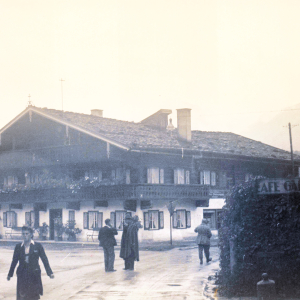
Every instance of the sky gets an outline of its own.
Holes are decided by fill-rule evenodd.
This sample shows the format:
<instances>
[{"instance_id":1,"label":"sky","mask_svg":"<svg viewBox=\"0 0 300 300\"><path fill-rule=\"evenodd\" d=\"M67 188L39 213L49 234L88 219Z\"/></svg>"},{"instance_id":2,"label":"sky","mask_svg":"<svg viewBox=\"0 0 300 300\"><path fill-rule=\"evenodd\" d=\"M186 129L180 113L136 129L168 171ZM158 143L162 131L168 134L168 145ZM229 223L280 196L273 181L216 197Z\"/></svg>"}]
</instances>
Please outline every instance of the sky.
<instances>
[{"instance_id":1,"label":"sky","mask_svg":"<svg viewBox=\"0 0 300 300\"><path fill-rule=\"evenodd\" d=\"M192 130L226 131L240 134L257 122L271 120L279 111L300 103L300 17L300 1L286 0L218 0L153 0L149 1L139 0L53 0L49 1L33 0L0 0L0 129L27 107L30 93L32 105L89 114L91 109L103 109L104 117L139 122L160 109L172 109L172 119L176 126L176 109L192 108Z\"/></svg>"}]
</instances>

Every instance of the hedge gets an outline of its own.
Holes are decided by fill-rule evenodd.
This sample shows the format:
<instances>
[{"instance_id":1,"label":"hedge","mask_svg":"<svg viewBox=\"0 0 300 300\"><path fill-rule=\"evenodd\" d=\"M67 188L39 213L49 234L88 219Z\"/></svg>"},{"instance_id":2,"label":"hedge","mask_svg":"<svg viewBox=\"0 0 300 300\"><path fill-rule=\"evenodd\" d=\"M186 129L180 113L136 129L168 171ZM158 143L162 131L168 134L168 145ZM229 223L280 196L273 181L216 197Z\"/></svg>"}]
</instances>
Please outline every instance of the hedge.
<instances>
[{"instance_id":1,"label":"hedge","mask_svg":"<svg viewBox=\"0 0 300 300\"><path fill-rule=\"evenodd\" d=\"M221 270L219 276L219 282L220 286L219 291L221 295L232 296L250 296L256 294L256 284L261 278L262 273L267 272L271 279L275 280L277 292L282 295L296 295L300 289L300 197L299 193L276 195L258 196L256 193L256 187L258 183L257 179L234 188L226 199L226 203L221 216L221 227L219 231L220 263ZM230 264L230 240L234 244L236 263L231 273Z\"/></svg>"}]
</instances>

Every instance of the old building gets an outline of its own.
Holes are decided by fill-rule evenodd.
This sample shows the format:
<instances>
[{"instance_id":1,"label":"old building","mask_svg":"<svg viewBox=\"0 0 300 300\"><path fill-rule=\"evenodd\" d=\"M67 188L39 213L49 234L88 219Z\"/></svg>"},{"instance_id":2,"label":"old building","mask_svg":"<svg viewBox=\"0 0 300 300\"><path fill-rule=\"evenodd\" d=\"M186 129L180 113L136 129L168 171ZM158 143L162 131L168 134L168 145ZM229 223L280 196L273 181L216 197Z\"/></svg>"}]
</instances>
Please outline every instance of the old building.
<instances>
[{"instance_id":1,"label":"old building","mask_svg":"<svg viewBox=\"0 0 300 300\"><path fill-rule=\"evenodd\" d=\"M102 226L106 218L111 218L114 225L118 230L122 230L122 223L126 210L141 218L143 227L140 231L140 238L146 240L169 240L171 223L173 239L183 239L194 235L193 231L203 217L210 219L212 229L218 229L218 216L224 202L224 195L233 185L243 182L253 176L261 175L272 178L289 176L292 172L290 153L232 133L191 131L191 109L177 109L178 128L174 128L168 117L170 110L162 109L139 123L128 122L104 118L102 110L92 110L91 115L82 114L28 106L25 110L4 127L0 132L0 175L1 189L0 198L1 208L0 233L4 236L8 229L12 228L12 232L26 223L37 228L46 222L49 227L48 239L55 239L55 221L60 220L65 224L69 221L76 222L76 226L82 230L77 239L86 240L89 232ZM295 160L295 171L300 165L300 161ZM170 207L175 213L170 220Z\"/></svg>"}]
</instances>

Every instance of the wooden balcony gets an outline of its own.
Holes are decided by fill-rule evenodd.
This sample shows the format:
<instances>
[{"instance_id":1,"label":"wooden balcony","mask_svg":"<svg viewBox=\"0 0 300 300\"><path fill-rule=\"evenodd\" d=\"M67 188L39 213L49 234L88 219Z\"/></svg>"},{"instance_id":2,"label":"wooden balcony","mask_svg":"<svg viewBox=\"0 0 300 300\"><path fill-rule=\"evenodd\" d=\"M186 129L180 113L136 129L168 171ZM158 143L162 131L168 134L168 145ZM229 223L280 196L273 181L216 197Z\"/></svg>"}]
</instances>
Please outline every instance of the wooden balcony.
<instances>
[{"instance_id":1,"label":"wooden balcony","mask_svg":"<svg viewBox=\"0 0 300 300\"><path fill-rule=\"evenodd\" d=\"M23 191L17 191L4 193L0 193L0 202L28 203L35 202L60 201L71 199L68 201L101 200L110 200L114 199L127 200L133 199L150 200L171 200L175 199L182 200L186 199L195 200L206 200L210 198L209 187L198 185L169 185L147 184L129 184L127 185L115 185L92 187L94 186L82 187L80 189L74 190L63 188L40 189Z\"/></svg>"}]
</instances>

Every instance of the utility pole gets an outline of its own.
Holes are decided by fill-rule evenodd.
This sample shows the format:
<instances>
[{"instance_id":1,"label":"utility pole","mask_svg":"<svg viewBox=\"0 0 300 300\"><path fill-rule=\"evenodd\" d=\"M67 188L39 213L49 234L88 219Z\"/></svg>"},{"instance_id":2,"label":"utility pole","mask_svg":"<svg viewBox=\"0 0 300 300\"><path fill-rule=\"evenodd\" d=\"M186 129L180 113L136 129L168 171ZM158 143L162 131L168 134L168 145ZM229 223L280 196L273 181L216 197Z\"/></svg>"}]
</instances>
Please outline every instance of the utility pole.
<instances>
[{"instance_id":1,"label":"utility pole","mask_svg":"<svg viewBox=\"0 0 300 300\"><path fill-rule=\"evenodd\" d=\"M59 81L61 81L61 87L62 101L62 112L63 110L63 81L66 81L61 78Z\"/></svg>"}]
</instances>

